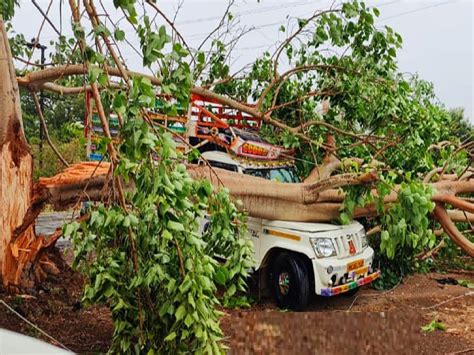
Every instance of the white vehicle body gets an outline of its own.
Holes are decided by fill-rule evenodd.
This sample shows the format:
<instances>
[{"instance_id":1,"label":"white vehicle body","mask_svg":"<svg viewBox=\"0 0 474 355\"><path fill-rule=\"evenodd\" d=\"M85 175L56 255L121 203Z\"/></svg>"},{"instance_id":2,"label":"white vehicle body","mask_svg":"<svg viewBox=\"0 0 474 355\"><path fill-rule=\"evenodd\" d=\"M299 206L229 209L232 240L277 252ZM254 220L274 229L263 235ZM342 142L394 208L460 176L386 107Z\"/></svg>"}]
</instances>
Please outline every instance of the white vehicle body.
<instances>
[{"instance_id":1,"label":"white vehicle body","mask_svg":"<svg viewBox=\"0 0 474 355\"><path fill-rule=\"evenodd\" d=\"M312 279L309 285L315 294L323 296L331 296L348 291L369 283L379 277L380 272L373 269L374 250L367 245L365 228L355 220L348 225L337 225L326 223L309 223L274 220L267 220L259 218L249 217L248 224L248 233L254 245L256 264L257 271L270 265L277 254L283 252L295 253L306 264L305 268L311 270L308 274ZM263 175L267 177L274 176L288 177L292 181L291 171L282 175L280 169L284 167L291 168L291 161L277 163L273 165L266 163L253 163L233 157L223 152L215 151L203 152L202 156L213 166L241 173L250 173L257 176ZM276 169L273 173L268 169Z\"/></svg>"},{"instance_id":2,"label":"white vehicle body","mask_svg":"<svg viewBox=\"0 0 474 355\"><path fill-rule=\"evenodd\" d=\"M378 272L373 272L372 265L374 254L374 250L365 244L365 231L362 225L355 221L346 226L318 223L309 223L282 221L272 221L250 217L248 223L248 231L254 244L257 269L269 262L266 258L271 255L271 251L277 249L290 251L305 255L311 262L314 279L314 291L317 295L330 296L348 291L359 286L369 283L379 276ZM313 246L316 239L326 239L331 241L335 250L334 255L327 257L318 257ZM351 255L349 242L353 243L355 250Z\"/></svg>"}]
</instances>

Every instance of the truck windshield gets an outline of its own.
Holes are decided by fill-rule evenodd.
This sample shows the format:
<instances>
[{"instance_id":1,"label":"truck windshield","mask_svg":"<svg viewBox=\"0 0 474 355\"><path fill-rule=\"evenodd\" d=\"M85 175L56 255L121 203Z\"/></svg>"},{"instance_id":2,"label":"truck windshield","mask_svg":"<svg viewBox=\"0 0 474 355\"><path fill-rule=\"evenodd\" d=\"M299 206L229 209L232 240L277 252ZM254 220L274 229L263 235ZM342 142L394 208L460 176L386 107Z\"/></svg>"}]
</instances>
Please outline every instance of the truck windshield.
<instances>
[{"instance_id":1,"label":"truck windshield","mask_svg":"<svg viewBox=\"0 0 474 355\"><path fill-rule=\"evenodd\" d=\"M278 181L284 183L298 183L299 180L294 171L291 167L280 167L282 168L262 169L245 169L244 172L246 174L271 180Z\"/></svg>"}]
</instances>

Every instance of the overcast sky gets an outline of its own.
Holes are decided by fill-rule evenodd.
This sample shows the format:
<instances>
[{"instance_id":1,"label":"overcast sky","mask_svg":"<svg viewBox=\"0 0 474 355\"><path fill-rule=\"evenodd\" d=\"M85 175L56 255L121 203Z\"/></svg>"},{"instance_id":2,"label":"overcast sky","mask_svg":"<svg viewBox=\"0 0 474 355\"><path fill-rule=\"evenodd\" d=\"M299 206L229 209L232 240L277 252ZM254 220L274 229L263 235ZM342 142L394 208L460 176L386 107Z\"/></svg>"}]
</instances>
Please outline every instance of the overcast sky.
<instances>
[{"instance_id":1,"label":"overcast sky","mask_svg":"<svg viewBox=\"0 0 474 355\"><path fill-rule=\"evenodd\" d=\"M373 0L365 3L379 7L381 14L376 23L381 26L389 25L402 35L405 44L398 55L400 71L410 73L419 73L423 79L433 82L437 96L447 107L463 107L467 116L474 124L474 58L473 54L474 40L474 0L429 1ZM306 17L318 9L329 7L332 1L319 0L289 0L285 1L275 0L236 0L233 13L243 27L256 28L241 39L234 52L233 67L236 71L243 65L250 62L267 49L271 49L276 40L283 40L283 34L278 31L279 26L288 22L287 17ZM220 0L209 1L185 0L176 20L177 26L191 46L197 46L202 40L218 23L228 1ZM42 20L41 16L29 0L20 0L20 6L13 21L15 31L24 34L29 39L36 36ZM123 52L131 69L140 69L140 61L132 48L125 46ZM62 22L62 32L70 36L70 14L67 1L63 1ZM58 28L60 27L60 0L54 0L49 15ZM166 14L172 17L178 1L157 1ZM40 37L45 44L56 37L55 33L46 23ZM116 19L121 18L113 9L112 0L102 0L112 17ZM35 0L45 11L51 0Z\"/></svg>"}]
</instances>

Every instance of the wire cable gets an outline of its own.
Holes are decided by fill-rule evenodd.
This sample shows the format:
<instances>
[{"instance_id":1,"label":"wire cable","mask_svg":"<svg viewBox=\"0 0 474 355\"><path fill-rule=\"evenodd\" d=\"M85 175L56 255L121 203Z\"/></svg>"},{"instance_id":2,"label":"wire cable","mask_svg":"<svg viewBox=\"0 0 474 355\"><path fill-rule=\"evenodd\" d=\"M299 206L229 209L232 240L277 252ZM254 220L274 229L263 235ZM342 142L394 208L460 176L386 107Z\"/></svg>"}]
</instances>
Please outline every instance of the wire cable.
<instances>
[{"instance_id":1,"label":"wire cable","mask_svg":"<svg viewBox=\"0 0 474 355\"><path fill-rule=\"evenodd\" d=\"M68 348L63 344L47 333L41 329L19 313L4 301L0 299L0 303L4 305L7 309L17 316L25 322L34 328L54 342L59 345L64 349L68 351L72 352L72 350Z\"/></svg>"},{"instance_id":2,"label":"wire cable","mask_svg":"<svg viewBox=\"0 0 474 355\"><path fill-rule=\"evenodd\" d=\"M438 3L408 11L397 14L380 19L379 22L385 21L396 18L400 17L414 13L419 12L433 8L438 7L449 4L452 4L458 2L449 1L445 1L447 2Z\"/></svg>"},{"instance_id":3,"label":"wire cable","mask_svg":"<svg viewBox=\"0 0 474 355\"><path fill-rule=\"evenodd\" d=\"M239 17L245 15L256 14L274 11L276 10L290 8L288 7L293 7L309 5L313 5L313 2L303 1L299 1L297 2L287 3L283 5L259 8L238 12L234 14L234 18ZM193 19L195 20L182 21L175 23L178 25L185 25L211 21L216 20L220 20L223 16L212 16L212 17Z\"/></svg>"}]
</instances>

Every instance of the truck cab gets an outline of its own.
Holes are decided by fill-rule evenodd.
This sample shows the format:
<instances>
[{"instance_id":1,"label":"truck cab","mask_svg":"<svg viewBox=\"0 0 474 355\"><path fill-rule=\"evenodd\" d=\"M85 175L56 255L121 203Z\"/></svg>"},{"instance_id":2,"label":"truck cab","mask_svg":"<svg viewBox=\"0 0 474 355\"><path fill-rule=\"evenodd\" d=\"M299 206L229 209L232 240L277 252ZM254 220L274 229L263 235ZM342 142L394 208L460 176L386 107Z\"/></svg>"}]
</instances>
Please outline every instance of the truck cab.
<instances>
[{"instance_id":1,"label":"truck cab","mask_svg":"<svg viewBox=\"0 0 474 355\"><path fill-rule=\"evenodd\" d=\"M300 310L305 308L313 294L328 297L348 292L355 292L361 286L371 282L380 276L380 271L374 270L373 264L374 250L368 245L364 227L354 220L349 225L340 225L325 223L312 223L264 219L249 217L247 233L254 245L256 264L255 268L259 276L260 284L273 294L279 307ZM280 159L272 161L259 161L235 156L219 151L202 152L202 158L208 161L211 166L243 174L247 174L284 183L294 183L299 182L292 159Z\"/></svg>"}]
</instances>

